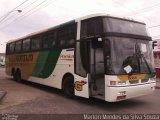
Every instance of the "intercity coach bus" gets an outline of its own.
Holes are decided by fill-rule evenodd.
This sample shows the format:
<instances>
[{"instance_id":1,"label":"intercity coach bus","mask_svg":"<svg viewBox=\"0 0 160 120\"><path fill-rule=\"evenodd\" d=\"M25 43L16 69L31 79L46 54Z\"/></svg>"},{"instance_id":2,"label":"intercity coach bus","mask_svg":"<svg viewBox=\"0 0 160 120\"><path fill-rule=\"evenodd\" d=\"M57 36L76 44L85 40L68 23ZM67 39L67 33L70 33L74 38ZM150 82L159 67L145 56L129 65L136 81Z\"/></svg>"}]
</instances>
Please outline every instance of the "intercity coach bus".
<instances>
[{"instance_id":1,"label":"intercity coach bus","mask_svg":"<svg viewBox=\"0 0 160 120\"><path fill-rule=\"evenodd\" d=\"M91 97L101 99L106 101L113 102L124 100L135 97L149 94L155 90L155 72L153 68L152 53L149 44L151 40L147 32L145 23L140 22L130 19L116 17L104 14L95 14L76 19L72 21L35 33L33 33L18 39L9 41L6 47L6 72L8 76L12 76L14 80L19 81L26 80L60 89L62 89L68 97L79 96L87 98Z\"/></svg>"}]
</instances>

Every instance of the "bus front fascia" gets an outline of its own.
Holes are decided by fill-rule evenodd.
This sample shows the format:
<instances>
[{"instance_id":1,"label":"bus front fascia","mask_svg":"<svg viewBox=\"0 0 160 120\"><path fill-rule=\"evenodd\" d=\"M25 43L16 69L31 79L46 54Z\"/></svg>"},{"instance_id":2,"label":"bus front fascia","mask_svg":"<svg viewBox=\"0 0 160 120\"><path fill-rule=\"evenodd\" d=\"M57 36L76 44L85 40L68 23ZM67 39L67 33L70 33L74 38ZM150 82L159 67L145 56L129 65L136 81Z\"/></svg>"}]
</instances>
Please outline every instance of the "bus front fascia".
<instances>
[{"instance_id":1,"label":"bus front fascia","mask_svg":"<svg viewBox=\"0 0 160 120\"><path fill-rule=\"evenodd\" d=\"M151 41L151 37L146 36L134 35L130 34L126 34L110 32L111 33L105 33L100 35L87 37L76 41L75 48L75 53L74 55L75 59L74 63L75 71L75 95L83 97L88 98L92 96L90 93L90 85L89 76L90 72L89 67L89 60L90 58L88 57L90 53L86 45L90 43L92 38L101 38L105 46L105 42L110 40L107 38L113 36L120 37L126 37L131 38L144 40ZM128 91L129 95L126 98L126 99L138 96L147 94L153 92L155 84L155 83L145 85L147 86L144 90L144 86L143 85L137 86L129 86L121 87L117 86L112 87L108 87L108 83L111 79L113 80L117 80L117 75L109 75L107 74L107 70L105 67L104 81L105 79L105 88L104 86L105 92L105 99L103 100L113 102L118 101L117 98L117 94L121 94L121 92ZM83 75L76 71L78 70L77 66L81 66L82 68L83 69L79 68L83 71L84 69L85 71ZM83 60L83 65L76 62L79 59L82 58ZM77 50L81 51L82 48L84 53L85 54L77 54ZM107 67L106 62L107 64L107 59L104 57L104 66ZM134 91L134 89L142 91L137 94L136 90L135 91L132 95L132 91ZM106 49L103 45L104 52L104 56L106 55ZM80 44L83 43L86 48L80 47Z\"/></svg>"}]
</instances>

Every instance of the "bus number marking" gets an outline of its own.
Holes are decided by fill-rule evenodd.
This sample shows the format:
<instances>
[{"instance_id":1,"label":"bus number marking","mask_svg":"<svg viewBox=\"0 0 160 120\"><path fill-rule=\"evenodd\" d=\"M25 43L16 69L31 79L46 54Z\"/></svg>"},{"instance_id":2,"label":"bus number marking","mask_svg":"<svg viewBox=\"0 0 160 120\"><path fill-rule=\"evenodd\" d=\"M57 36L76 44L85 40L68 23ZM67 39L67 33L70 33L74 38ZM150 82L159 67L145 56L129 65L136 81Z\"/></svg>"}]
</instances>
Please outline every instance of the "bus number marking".
<instances>
[{"instance_id":1,"label":"bus number marking","mask_svg":"<svg viewBox=\"0 0 160 120\"><path fill-rule=\"evenodd\" d=\"M83 85L84 85L88 82L82 81L76 81L75 84L75 89L78 91L82 91L83 89Z\"/></svg>"},{"instance_id":2,"label":"bus number marking","mask_svg":"<svg viewBox=\"0 0 160 120\"><path fill-rule=\"evenodd\" d=\"M19 62L27 62L25 61L29 62L27 61L33 61L33 55L31 54L27 54L29 55L17 55L16 57L16 61Z\"/></svg>"},{"instance_id":3,"label":"bus number marking","mask_svg":"<svg viewBox=\"0 0 160 120\"><path fill-rule=\"evenodd\" d=\"M137 80L137 77L135 76L128 76L128 79L131 80Z\"/></svg>"}]
</instances>

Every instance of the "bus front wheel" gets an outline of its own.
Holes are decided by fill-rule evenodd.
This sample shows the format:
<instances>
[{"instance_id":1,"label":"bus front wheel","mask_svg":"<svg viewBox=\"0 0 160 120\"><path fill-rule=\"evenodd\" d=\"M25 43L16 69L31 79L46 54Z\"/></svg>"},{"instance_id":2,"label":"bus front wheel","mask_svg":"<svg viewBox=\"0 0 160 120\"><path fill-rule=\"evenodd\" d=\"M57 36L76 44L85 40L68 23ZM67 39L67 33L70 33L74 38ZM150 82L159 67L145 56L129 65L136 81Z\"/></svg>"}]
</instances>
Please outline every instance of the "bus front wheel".
<instances>
[{"instance_id":1,"label":"bus front wheel","mask_svg":"<svg viewBox=\"0 0 160 120\"><path fill-rule=\"evenodd\" d=\"M68 77L64 78L62 88L66 96L72 98L74 97L74 78L71 76L66 76Z\"/></svg>"}]
</instances>

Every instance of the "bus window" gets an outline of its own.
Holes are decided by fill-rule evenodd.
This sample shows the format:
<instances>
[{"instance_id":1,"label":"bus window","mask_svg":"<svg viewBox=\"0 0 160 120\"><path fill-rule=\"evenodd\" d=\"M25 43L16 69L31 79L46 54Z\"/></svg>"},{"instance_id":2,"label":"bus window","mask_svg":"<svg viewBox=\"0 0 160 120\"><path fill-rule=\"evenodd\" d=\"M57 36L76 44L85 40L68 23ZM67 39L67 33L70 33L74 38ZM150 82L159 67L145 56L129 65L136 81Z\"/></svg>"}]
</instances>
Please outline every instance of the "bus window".
<instances>
[{"instance_id":1,"label":"bus window","mask_svg":"<svg viewBox=\"0 0 160 120\"><path fill-rule=\"evenodd\" d=\"M39 50L41 47L41 41L40 36L36 37L33 37L31 43L31 49L34 50Z\"/></svg>"},{"instance_id":2,"label":"bus window","mask_svg":"<svg viewBox=\"0 0 160 120\"><path fill-rule=\"evenodd\" d=\"M11 43L9 47L10 54L11 53L13 53L15 48L15 43Z\"/></svg>"},{"instance_id":3,"label":"bus window","mask_svg":"<svg viewBox=\"0 0 160 120\"><path fill-rule=\"evenodd\" d=\"M23 51L29 51L30 49L30 39L25 39L27 40L23 40Z\"/></svg>"},{"instance_id":4,"label":"bus window","mask_svg":"<svg viewBox=\"0 0 160 120\"><path fill-rule=\"evenodd\" d=\"M74 43L74 41L76 38L76 24L72 24L65 26L61 27L59 31L58 32L58 39L60 42L60 47L64 48L69 47L73 47Z\"/></svg>"},{"instance_id":5,"label":"bus window","mask_svg":"<svg viewBox=\"0 0 160 120\"><path fill-rule=\"evenodd\" d=\"M89 61L89 55L85 53L88 53L87 49L88 51L87 46L88 46L87 42L76 42L76 46L75 57L75 65L76 63L75 68L75 73L81 76L86 77L87 75L87 73L89 69L88 68L89 64L88 59Z\"/></svg>"},{"instance_id":6,"label":"bus window","mask_svg":"<svg viewBox=\"0 0 160 120\"><path fill-rule=\"evenodd\" d=\"M9 54L9 44L7 44L6 47L6 54Z\"/></svg>"},{"instance_id":7,"label":"bus window","mask_svg":"<svg viewBox=\"0 0 160 120\"><path fill-rule=\"evenodd\" d=\"M82 21L81 32L81 38L85 38L86 37L98 35L98 34L102 33L103 28L102 30L103 26L102 28L102 19L100 18L90 18L92 19L84 20Z\"/></svg>"},{"instance_id":8,"label":"bus window","mask_svg":"<svg viewBox=\"0 0 160 120\"><path fill-rule=\"evenodd\" d=\"M15 47L15 52L20 52L21 50L21 41L17 41Z\"/></svg>"},{"instance_id":9,"label":"bus window","mask_svg":"<svg viewBox=\"0 0 160 120\"><path fill-rule=\"evenodd\" d=\"M98 41L97 37L96 39L94 39L92 40L91 51L91 73L98 74L96 75L104 74L104 61L103 46L103 42L102 41Z\"/></svg>"},{"instance_id":10,"label":"bus window","mask_svg":"<svg viewBox=\"0 0 160 120\"><path fill-rule=\"evenodd\" d=\"M43 45L43 49L45 49L53 47L56 45L56 32L54 31L50 31L52 32L45 33L42 37Z\"/></svg>"}]
</instances>

